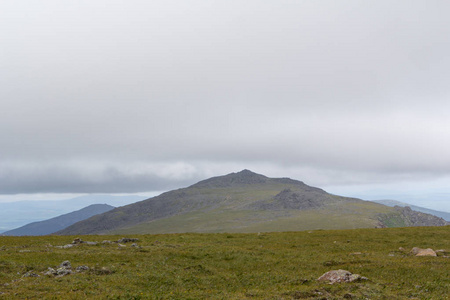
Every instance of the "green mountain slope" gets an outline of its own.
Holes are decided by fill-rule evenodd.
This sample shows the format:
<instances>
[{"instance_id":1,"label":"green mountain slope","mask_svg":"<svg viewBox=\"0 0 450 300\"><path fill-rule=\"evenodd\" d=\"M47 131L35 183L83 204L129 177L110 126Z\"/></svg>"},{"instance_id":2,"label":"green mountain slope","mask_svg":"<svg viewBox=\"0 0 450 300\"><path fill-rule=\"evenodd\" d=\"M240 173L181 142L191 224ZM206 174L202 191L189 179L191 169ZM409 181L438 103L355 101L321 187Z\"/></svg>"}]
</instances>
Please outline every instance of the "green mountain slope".
<instances>
[{"instance_id":1,"label":"green mountain slope","mask_svg":"<svg viewBox=\"0 0 450 300\"><path fill-rule=\"evenodd\" d=\"M393 208L371 202L329 194L321 189L309 186L300 181L284 178L271 178L246 170L240 172L212 178L202 181L189 187L164 193L159 196L118 208L77 223L56 233L66 235L120 233L157 233L180 232L239 232L282 231L316 229L334 229L415 225L412 221L408 223L401 212ZM435 225L440 222L436 219L428 225Z\"/></svg>"}]
</instances>

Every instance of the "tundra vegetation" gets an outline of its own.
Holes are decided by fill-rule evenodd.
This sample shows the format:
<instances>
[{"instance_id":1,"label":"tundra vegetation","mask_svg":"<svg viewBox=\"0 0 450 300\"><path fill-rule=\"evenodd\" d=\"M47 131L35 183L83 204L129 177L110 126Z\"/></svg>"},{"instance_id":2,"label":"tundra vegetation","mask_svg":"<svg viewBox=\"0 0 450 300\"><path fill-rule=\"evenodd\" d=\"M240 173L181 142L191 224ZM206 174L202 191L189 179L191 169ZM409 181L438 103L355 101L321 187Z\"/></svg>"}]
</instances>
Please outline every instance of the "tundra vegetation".
<instances>
[{"instance_id":1,"label":"tundra vegetation","mask_svg":"<svg viewBox=\"0 0 450 300\"><path fill-rule=\"evenodd\" d=\"M0 236L0 298L5 299L245 299L448 299L450 287L450 226L436 227L386 228L378 229L322 230L295 232L261 233L195 233L121 236L113 235L15 237ZM331 284L316 280L328 271L339 269L364 276L367 280ZM415 256L411 251L413 247L438 249L437 256Z\"/></svg>"}]
</instances>

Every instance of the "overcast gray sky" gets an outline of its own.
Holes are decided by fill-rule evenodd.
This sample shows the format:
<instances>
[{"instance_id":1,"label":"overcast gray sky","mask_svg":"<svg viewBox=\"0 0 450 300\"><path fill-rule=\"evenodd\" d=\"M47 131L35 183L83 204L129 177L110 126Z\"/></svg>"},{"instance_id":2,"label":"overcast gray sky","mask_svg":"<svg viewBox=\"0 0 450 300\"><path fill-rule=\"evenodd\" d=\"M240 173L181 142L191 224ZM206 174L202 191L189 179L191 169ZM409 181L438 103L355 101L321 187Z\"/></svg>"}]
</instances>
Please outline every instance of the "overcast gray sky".
<instances>
[{"instance_id":1,"label":"overcast gray sky","mask_svg":"<svg viewBox=\"0 0 450 300\"><path fill-rule=\"evenodd\" d=\"M65 1L52 0L30 1L3 0L0 4L0 195L56 193L135 193L167 190L185 186L205 178L248 169L273 177L291 177L336 193L372 198L394 195L416 197L436 195L421 202L435 208L450 208L450 147L450 5L448 1L282 1L199 1L195 0L173 1L93 0Z\"/></svg>"}]
</instances>

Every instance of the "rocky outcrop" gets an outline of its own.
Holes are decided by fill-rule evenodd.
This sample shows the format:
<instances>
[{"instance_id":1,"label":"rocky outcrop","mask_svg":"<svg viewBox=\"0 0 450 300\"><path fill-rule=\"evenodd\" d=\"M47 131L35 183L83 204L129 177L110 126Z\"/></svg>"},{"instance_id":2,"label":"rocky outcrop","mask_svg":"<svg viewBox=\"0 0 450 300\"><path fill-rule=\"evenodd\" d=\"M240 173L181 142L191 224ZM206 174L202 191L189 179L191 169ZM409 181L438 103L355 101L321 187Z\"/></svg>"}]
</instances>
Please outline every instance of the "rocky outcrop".
<instances>
[{"instance_id":1,"label":"rocky outcrop","mask_svg":"<svg viewBox=\"0 0 450 300\"><path fill-rule=\"evenodd\" d=\"M401 217L404 221L407 226L444 226L449 224L448 222L441 218L433 215L419 212L413 210L408 206L405 207L395 206L394 209L399 212Z\"/></svg>"},{"instance_id":2,"label":"rocky outcrop","mask_svg":"<svg viewBox=\"0 0 450 300\"><path fill-rule=\"evenodd\" d=\"M256 202L250 206L251 208L265 210L287 210L291 209L300 210L306 210L318 208L324 204L321 201L317 200L317 197L313 197L306 193L301 193L294 191L290 189L285 189L276 195L270 200L265 200Z\"/></svg>"},{"instance_id":3,"label":"rocky outcrop","mask_svg":"<svg viewBox=\"0 0 450 300\"><path fill-rule=\"evenodd\" d=\"M346 270L338 269L340 270L335 270L329 271L327 272L317 279L318 281L327 282L331 284L345 282L350 282L363 280L367 280L367 278L362 276L358 274L353 274L350 272Z\"/></svg>"}]
</instances>

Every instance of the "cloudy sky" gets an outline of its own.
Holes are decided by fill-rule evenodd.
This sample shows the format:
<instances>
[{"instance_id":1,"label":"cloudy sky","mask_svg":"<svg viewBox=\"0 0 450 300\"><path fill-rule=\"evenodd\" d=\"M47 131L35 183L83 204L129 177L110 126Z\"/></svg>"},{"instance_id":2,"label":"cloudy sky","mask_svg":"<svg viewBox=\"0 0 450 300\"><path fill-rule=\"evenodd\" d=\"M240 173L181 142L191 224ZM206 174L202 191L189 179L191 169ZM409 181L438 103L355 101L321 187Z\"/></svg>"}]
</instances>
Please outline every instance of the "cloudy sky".
<instances>
[{"instance_id":1,"label":"cloudy sky","mask_svg":"<svg viewBox=\"0 0 450 300\"><path fill-rule=\"evenodd\" d=\"M371 199L395 198L434 208L450 210L450 7L449 1L344 1L253 1L212 1L188 0L181 1L95 0L64 1L52 0L30 1L3 0L0 6L0 199L32 198L37 195L99 193L139 193L163 191L188 185L205 178L248 169L272 177L292 177L334 193Z\"/></svg>"}]
</instances>

